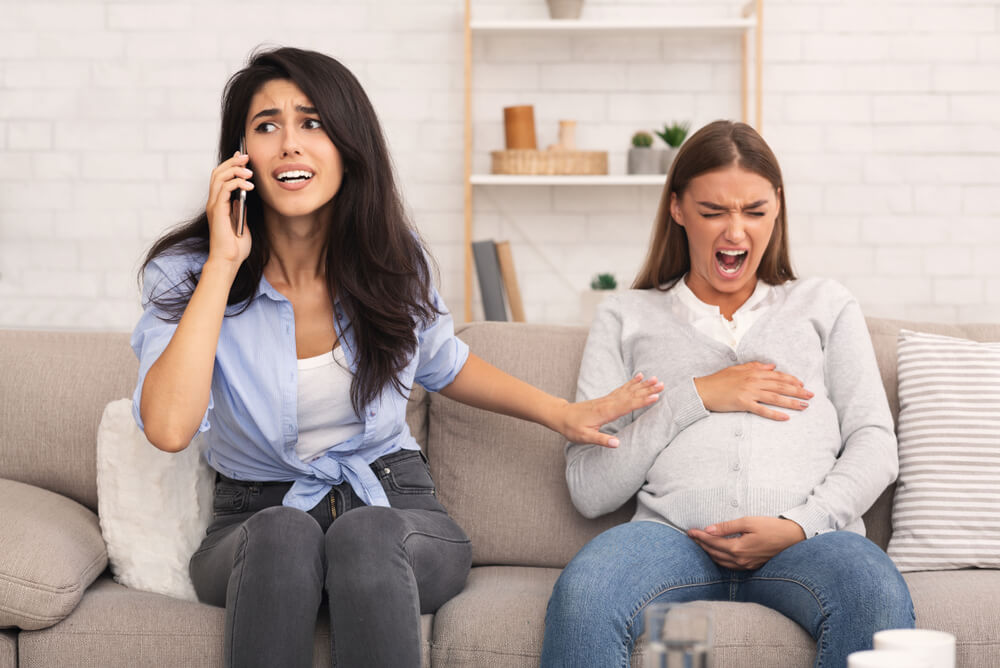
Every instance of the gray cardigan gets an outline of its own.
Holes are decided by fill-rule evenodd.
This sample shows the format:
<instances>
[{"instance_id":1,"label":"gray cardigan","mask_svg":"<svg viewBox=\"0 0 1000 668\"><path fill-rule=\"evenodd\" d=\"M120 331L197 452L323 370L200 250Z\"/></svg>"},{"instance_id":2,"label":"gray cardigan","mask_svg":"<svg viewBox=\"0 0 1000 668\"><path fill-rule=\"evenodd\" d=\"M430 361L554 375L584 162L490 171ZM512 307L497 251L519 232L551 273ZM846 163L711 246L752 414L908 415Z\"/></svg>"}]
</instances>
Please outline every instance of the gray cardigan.
<instances>
[{"instance_id":1,"label":"gray cardigan","mask_svg":"<svg viewBox=\"0 0 1000 668\"><path fill-rule=\"evenodd\" d=\"M855 299L838 282L822 279L803 279L775 287L775 300L742 338L736 352L672 316L673 291L631 290L607 299L599 309L588 338L579 375L577 401L600 397L641 371L647 377L655 375L666 384L658 402L604 427L604 432L616 434L621 444L616 450L593 445L566 444L567 480L574 504L584 516L594 517L613 511L638 492L635 520L655 520L685 530L745 516L781 516L798 522L808 538L831 529L865 533L861 517L898 473L898 463L893 423L863 315ZM707 412L692 381L728 366L754 361L777 364L777 370L797 376L814 395L805 411L789 411L790 421L775 421L747 413Z\"/></svg>"}]
</instances>

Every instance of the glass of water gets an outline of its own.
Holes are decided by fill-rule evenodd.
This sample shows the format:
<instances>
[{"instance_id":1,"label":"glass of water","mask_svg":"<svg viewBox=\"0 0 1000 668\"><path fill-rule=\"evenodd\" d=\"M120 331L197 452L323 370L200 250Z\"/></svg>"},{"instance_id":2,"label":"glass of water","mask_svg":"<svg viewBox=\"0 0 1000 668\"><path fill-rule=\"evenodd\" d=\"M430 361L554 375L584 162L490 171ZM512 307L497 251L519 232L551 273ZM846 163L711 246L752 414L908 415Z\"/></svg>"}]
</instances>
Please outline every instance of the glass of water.
<instances>
[{"instance_id":1,"label":"glass of water","mask_svg":"<svg viewBox=\"0 0 1000 668\"><path fill-rule=\"evenodd\" d=\"M707 668L709 650L712 644L713 620L710 608L702 603L654 603L648 606L644 614L646 644L642 664L644 668Z\"/></svg>"}]
</instances>

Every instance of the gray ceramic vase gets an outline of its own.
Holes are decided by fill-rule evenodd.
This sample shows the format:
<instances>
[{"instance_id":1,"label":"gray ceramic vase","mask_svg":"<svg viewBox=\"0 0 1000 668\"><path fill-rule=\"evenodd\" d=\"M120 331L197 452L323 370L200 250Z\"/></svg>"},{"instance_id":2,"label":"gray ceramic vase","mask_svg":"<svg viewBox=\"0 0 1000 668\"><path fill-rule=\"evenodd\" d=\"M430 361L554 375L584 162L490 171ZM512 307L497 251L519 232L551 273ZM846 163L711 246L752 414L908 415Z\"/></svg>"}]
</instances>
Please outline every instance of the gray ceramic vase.
<instances>
[{"instance_id":1,"label":"gray ceramic vase","mask_svg":"<svg viewBox=\"0 0 1000 668\"><path fill-rule=\"evenodd\" d=\"M668 174L671 165L679 150L679 147L669 147L662 150L662 159L660 172L663 174Z\"/></svg>"},{"instance_id":2,"label":"gray ceramic vase","mask_svg":"<svg viewBox=\"0 0 1000 668\"><path fill-rule=\"evenodd\" d=\"M629 149L627 159L627 174L658 174L662 173L663 158L661 149L656 149L649 147L633 147Z\"/></svg>"}]
</instances>

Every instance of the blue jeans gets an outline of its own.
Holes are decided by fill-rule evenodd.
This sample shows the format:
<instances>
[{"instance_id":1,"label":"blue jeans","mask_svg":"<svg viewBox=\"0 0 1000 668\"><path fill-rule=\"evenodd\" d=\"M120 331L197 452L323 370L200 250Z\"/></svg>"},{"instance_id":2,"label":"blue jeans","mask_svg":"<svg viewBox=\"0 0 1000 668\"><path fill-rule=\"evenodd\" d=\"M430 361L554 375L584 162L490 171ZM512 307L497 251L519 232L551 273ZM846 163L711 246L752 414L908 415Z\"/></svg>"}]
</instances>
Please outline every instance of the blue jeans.
<instances>
[{"instance_id":1,"label":"blue jeans","mask_svg":"<svg viewBox=\"0 0 1000 668\"><path fill-rule=\"evenodd\" d=\"M825 533L788 547L757 570L737 571L718 566L694 541L678 530L659 523L644 521L621 524L595 537L569 563L555 585L548 606L541 666L589 667L628 667L632 650L643 629L643 610L652 602L680 602L707 600L754 602L776 610L801 625L817 642L816 667L843 668L849 653L872 647L872 633L889 628L913 628L915 617L906 583L886 554L868 539L851 532Z\"/></svg>"}]
</instances>

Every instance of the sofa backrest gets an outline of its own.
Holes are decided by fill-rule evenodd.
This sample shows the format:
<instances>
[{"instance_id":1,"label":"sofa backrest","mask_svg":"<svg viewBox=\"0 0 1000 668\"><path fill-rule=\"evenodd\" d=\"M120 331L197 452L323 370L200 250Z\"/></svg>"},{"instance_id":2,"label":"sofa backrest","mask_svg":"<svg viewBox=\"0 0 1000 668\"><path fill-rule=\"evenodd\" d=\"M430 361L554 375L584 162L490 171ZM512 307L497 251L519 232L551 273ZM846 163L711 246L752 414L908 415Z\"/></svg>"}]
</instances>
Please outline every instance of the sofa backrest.
<instances>
[{"instance_id":1,"label":"sofa backrest","mask_svg":"<svg viewBox=\"0 0 1000 668\"><path fill-rule=\"evenodd\" d=\"M468 408L438 395L431 395L427 447L440 500L472 538L474 564L508 564L561 567L591 538L612 525L629 520L634 509L632 504L595 520L585 520L572 507L564 477L563 439L540 426ZM573 399L587 328L504 323L472 323L459 328L459 334L477 355L504 370L555 395ZM871 318L867 321L894 418L898 417L898 397L896 387L896 340L900 327L978 340L1000 340L1000 325L942 325ZM869 537L885 549L891 533L892 485L864 516Z\"/></svg>"},{"instance_id":2,"label":"sofa backrest","mask_svg":"<svg viewBox=\"0 0 1000 668\"><path fill-rule=\"evenodd\" d=\"M563 567L587 540L604 530L629 519L635 509L632 503L612 514L591 521L584 518L572 507L564 476L564 440L559 435L535 424L475 409L431 393L427 450L440 501L472 539L474 564L500 564ZM577 375L587 333L586 328L510 323L482 322L459 327L459 336L469 344L472 351L487 362L554 395L570 399L575 396Z\"/></svg>"},{"instance_id":3,"label":"sofa backrest","mask_svg":"<svg viewBox=\"0 0 1000 668\"><path fill-rule=\"evenodd\" d=\"M540 426L466 407L415 387L406 415L412 431L427 451L442 502L472 537L475 564L511 564L561 567L594 535L631 517L633 504L596 520L584 520L572 506L565 483L562 438ZM0 477L40 486L61 493L96 511L96 433L107 402L132 395L138 367L125 333L100 333L0 330ZM459 335L469 343L475 353L493 364L557 396L573 399L587 328L509 323L472 323L459 327ZM981 341L1000 341L1000 324L947 325L869 318L869 328L894 418L899 414L896 381L896 340L900 327ZM889 540L892 486L864 516L869 536L884 548Z\"/></svg>"},{"instance_id":4,"label":"sofa backrest","mask_svg":"<svg viewBox=\"0 0 1000 668\"><path fill-rule=\"evenodd\" d=\"M112 400L131 396L137 377L138 365L125 333L100 333L0 330L0 477L32 484L63 494L97 512L96 470L96 433L105 405Z\"/></svg>"}]
</instances>

